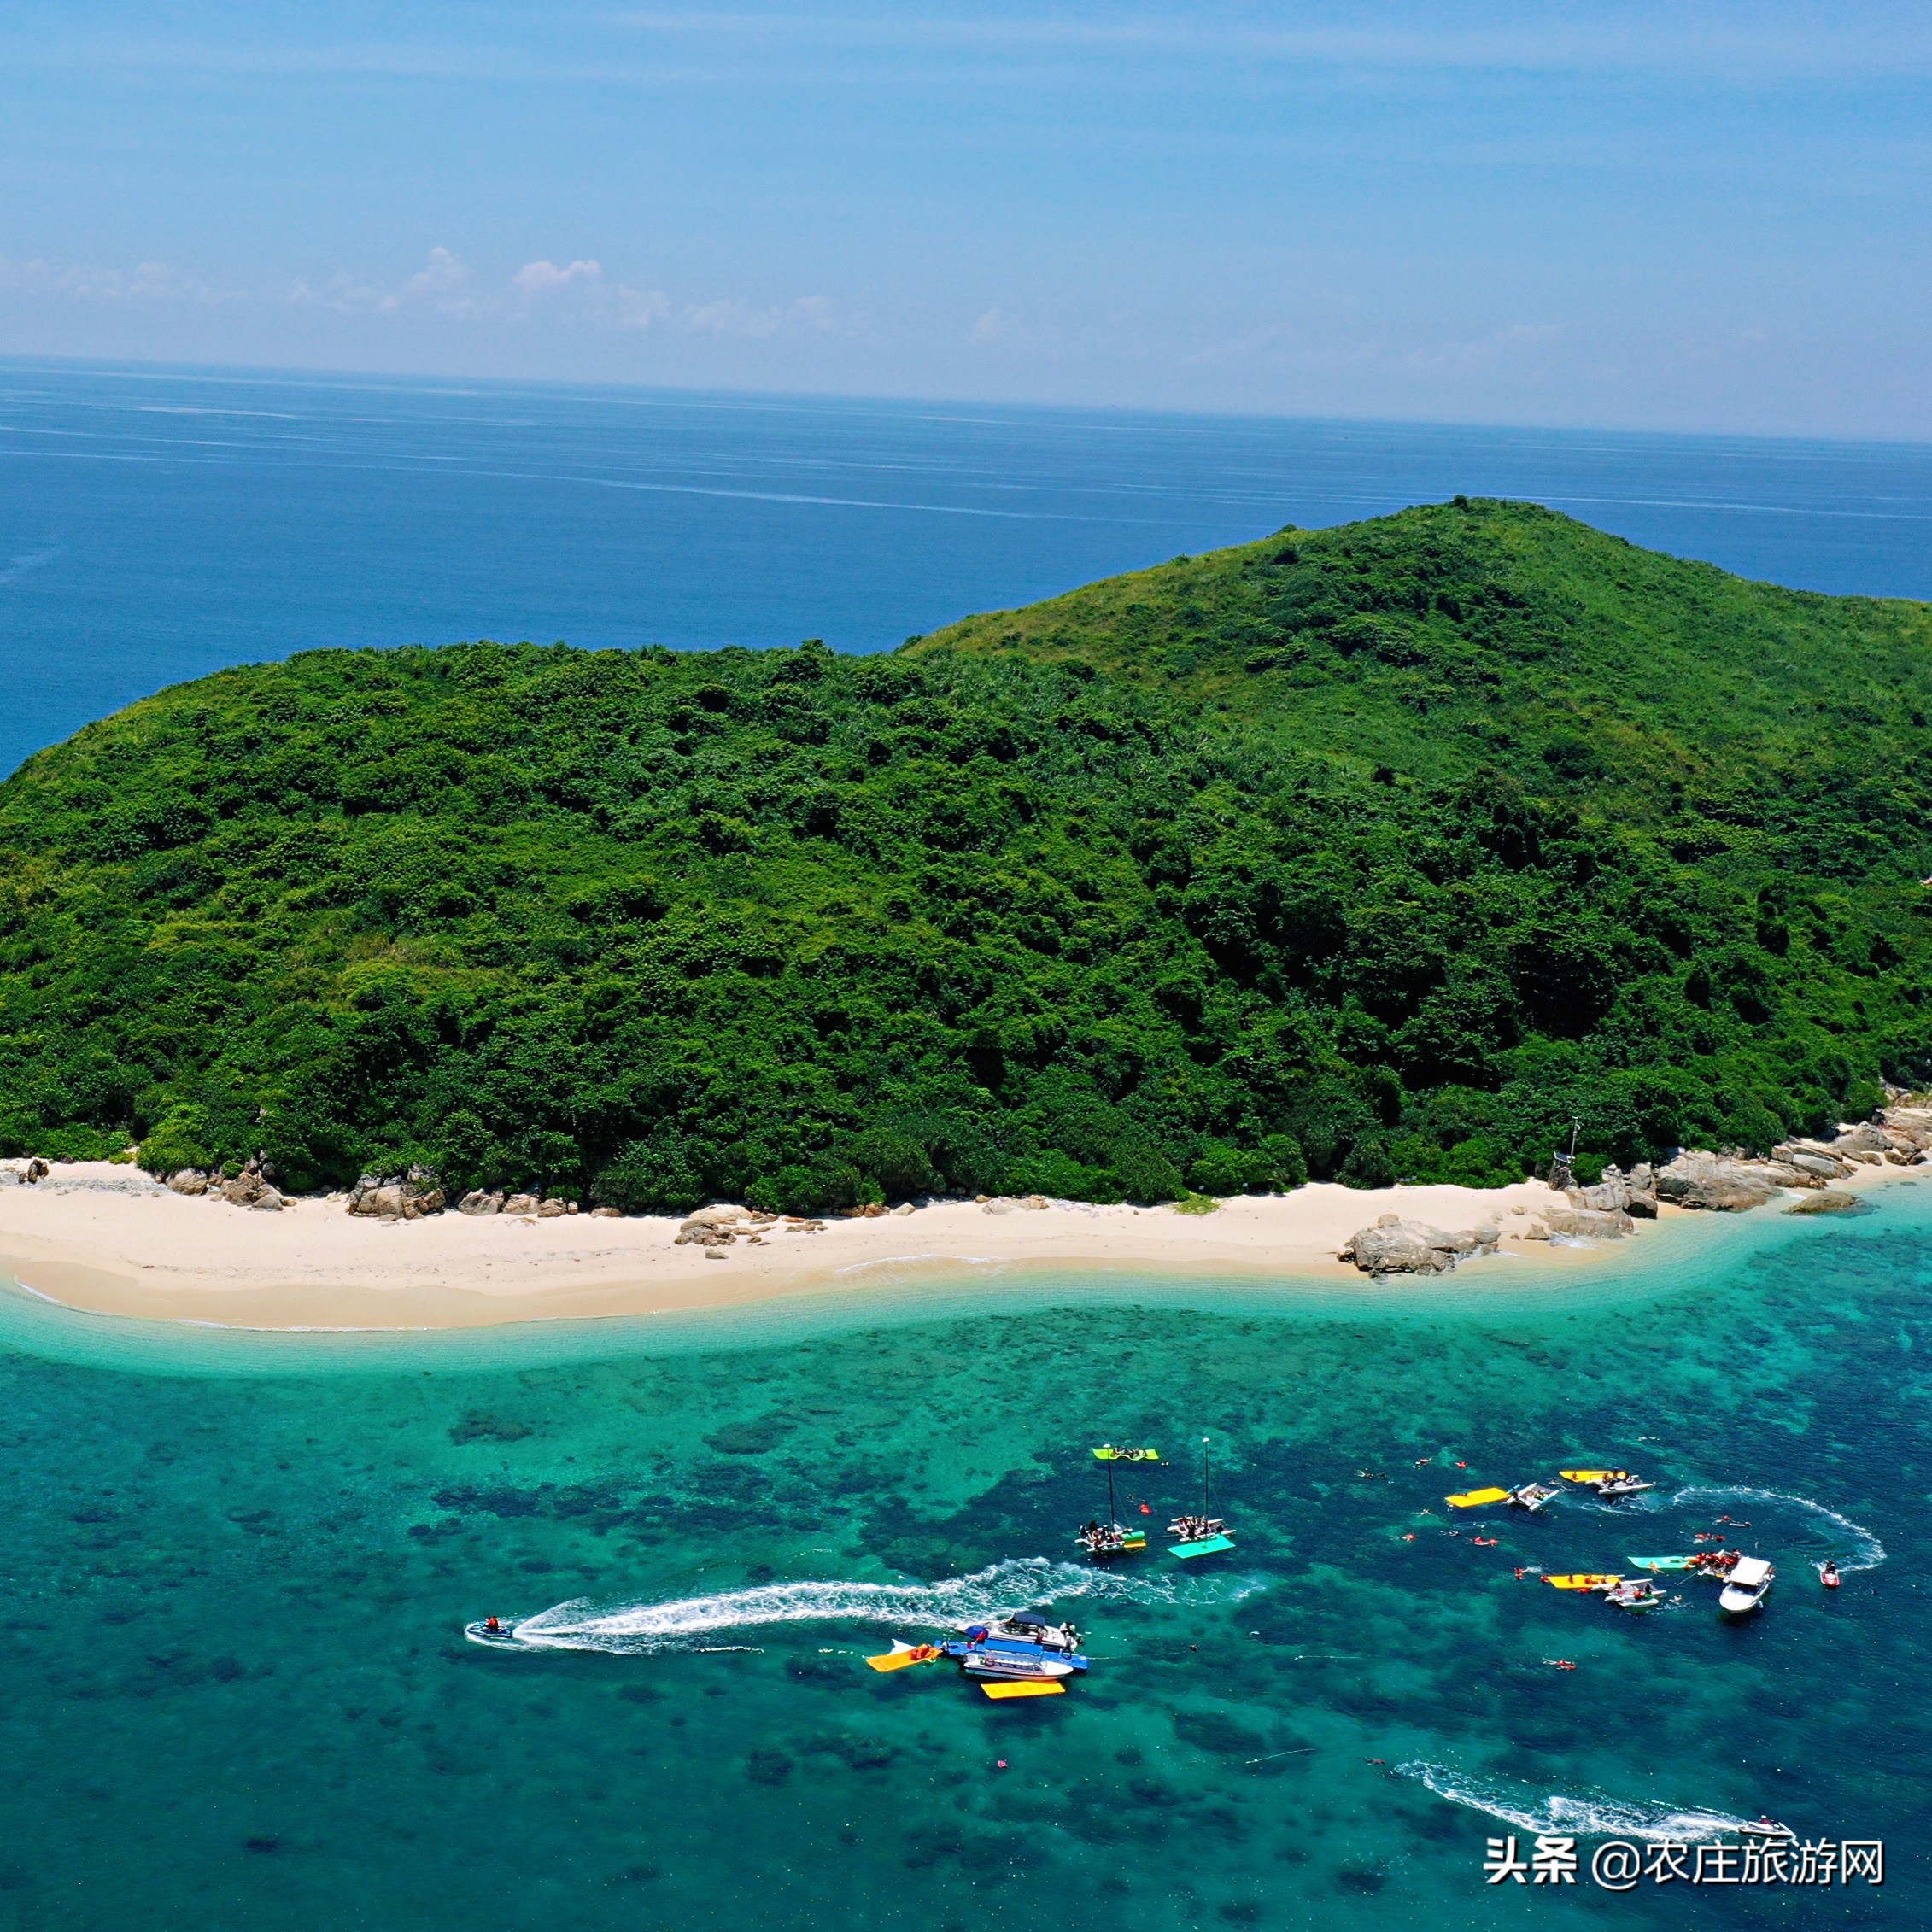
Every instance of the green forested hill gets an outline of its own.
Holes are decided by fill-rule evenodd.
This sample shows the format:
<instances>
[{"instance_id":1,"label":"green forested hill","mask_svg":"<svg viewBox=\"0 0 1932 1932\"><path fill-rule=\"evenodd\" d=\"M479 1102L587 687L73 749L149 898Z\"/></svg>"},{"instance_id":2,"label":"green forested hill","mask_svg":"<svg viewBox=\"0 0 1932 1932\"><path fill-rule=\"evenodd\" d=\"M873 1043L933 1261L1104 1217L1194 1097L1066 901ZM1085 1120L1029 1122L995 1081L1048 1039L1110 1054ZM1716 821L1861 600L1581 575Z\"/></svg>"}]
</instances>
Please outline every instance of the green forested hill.
<instances>
[{"instance_id":1,"label":"green forested hill","mask_svg":"<svg viewBox=\"0 0 1932 1932\"><path fill-rule=\"evenodd\" d=\"M269 1151L297 1186L424 1158L454 1183L566 1186L626 1207L681 1208L717 1194L814 1208L936 1185L1121 1198L1338 1177L1512 1179L1580 1116L1586 1150L1628 1161L1686 1139L1758 1146L1875 1104L1880 1079L1932 1076L1931 612L1919 605L1802 595L1652 554L1535 507L1460 502L1176 562L860 659L823 650L594 653L526 646L313 653L169 689L36 757L0 789L0 1151L90 1152L136 1134L156 1168Z\"/></svg>"}]
</instances>

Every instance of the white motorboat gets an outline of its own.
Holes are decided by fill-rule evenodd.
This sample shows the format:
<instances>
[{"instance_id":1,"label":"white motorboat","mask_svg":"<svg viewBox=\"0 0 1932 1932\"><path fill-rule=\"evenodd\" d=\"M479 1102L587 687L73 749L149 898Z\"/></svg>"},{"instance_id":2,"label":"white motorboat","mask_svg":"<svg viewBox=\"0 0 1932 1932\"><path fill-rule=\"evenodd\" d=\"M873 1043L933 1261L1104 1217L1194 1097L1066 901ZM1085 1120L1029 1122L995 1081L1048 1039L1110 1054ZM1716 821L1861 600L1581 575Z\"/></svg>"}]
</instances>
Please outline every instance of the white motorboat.
<instances>
[{"instance_id":1,"label":"white motorboat","mask_svg":"<svg viewBox=\"0 0 1932 1932\"><path fill-rule=\"evenodd\" d=\"M1718 1601L1720 1610L1729 1615L1742 1616L1759 1610L1776 1576L1771 1562L1755 1557L1740 1557L1731 1568Z\"/></svg>"},{"instance_id":2,"label":"white motorboat","mask_svg":"<svg viewBox=\"0 0 1932 1932\"><path fill-rule=\"evenodd\" d=\"M1605 1601L1611 1606L1632 1612L1640 1612L1659 1607L1665 1601L1664 1593L1656 1584L1644 1579L1625 1579L1611 1587L1605 1594Z\"/></svg>"},{"instance_id":3,"label":"white motorboat","mask_svg":"<svg viewBox=\"0 0 1932 1932\"><path fill-rule=\"evenodd\" d=\"M1510 1491L1506 1500L1509 1505L1520 1508L1534 1513L1562 1492L1554 1485L1531 1482Z\"/></svg>"},{"instance_id":4,"label":"white motorboat","mask_svg":"<svg viewBox=\"0 0 1932 1932\"><path fill-rule=\"evenodd\" d=\"M1598 1497L1612 1500L1648 1492L1656 1488L1656 1483L1625 1474L1619 1474L1599 1483L1595 1487Z\"/></svg>"}]
</instances>

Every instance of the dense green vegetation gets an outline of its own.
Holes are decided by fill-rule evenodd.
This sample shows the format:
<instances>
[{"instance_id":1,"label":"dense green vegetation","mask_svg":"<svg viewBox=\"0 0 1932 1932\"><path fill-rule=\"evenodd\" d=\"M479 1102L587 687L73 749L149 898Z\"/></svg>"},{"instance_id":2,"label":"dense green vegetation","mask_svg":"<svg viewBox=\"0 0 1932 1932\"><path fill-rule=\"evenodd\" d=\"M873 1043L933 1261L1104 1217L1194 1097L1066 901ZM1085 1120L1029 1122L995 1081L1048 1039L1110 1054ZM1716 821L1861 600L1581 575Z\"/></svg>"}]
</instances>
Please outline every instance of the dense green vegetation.
<instances>
[{"instance_id":1,"label":"dense green vegetation","mask_svg":"<svg viewBox=\"0 0 1932 1932\"><path fill-rule=\"evenodd\" d=\"M237 1161L261 1147L302 1187L421 1158L455 1183L566 1187L628 1208L675 1209L718 1195L796 1209L947 1186L1138 1200L1338 1178L1513 1179L1582 1119L1585 1148L1628 1162L1684 1140L1759 1147L1875 1104L1881 1080L1932 1075L1931 611L1919 606L1800 594L1647 553L1538 508L1462 501L1174 563L859 659L821 647L683 654L495 646L311 653L169 689L35 757L0 789L0 1150L84 1154L140 1137L149 1166Z\"/></svg>"}]
</instances>

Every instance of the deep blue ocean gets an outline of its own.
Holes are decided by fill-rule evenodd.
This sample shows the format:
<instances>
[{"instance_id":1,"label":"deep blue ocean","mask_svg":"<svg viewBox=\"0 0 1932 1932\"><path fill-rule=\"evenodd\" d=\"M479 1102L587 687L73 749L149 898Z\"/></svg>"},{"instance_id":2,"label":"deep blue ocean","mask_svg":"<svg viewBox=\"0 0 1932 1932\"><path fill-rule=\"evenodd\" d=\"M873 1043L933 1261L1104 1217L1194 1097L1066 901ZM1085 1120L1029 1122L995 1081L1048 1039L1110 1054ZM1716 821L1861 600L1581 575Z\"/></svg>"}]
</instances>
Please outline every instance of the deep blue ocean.
<instances>
[{"instance_id":1,"label":"deep blue ocean","mask_svg":"<svg viewBox=\"0 0 1932 1932\"><path fill-rule=\"evenodd\" d=\"M38 746L169 682L314 646L562 638L580 645L771 646L817 635L839 649L880 650L973 611L1012 606L1113 573L1263 535L1289 522L1325 525L1463 493L1535 499L1648 545L1786 584L1837 593L1932 597L1932 447L1168 415L3 362L0 375L0 774Z\"/></svg>"}]
</instances>

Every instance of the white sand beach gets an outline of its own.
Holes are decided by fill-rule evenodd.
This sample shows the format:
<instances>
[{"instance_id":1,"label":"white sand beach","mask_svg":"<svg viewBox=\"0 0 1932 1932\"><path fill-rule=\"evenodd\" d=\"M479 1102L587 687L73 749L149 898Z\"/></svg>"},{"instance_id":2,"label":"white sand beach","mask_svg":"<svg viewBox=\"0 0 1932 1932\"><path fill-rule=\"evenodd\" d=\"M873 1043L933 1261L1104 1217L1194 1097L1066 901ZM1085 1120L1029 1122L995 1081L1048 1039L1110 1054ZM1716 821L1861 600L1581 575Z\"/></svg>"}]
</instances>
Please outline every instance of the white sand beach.
<instances>
[{"instance_id":1,"label":"white sand beach","mask_svg":"<svg viewBox=\"0 0 1932 1932\"><path fill-rule=\"evenodd\" d=\"M676 1245L676 1218L468 1216L451 1212L407 1221L350 1215L342 1197L297 1200L274 1214L167 1192L123 1165L61 1164L36 1186L0 1186L0 1274L49 1299L97 1312L261 1327L418 1327L690 1310L840 1286L860 1296L922 1266L994 1263L1259 1277L1321 1275L1365 1281L1336 1251L1358 1231L1391 1212L1451 1232L1494 1222L1504 1229L1503 1250L1553 1253L1522 1236L1536 1211L1563 1201L1537 1181L1492 1191L1436 1186L1361 1191L1317 1183L1285 1196L1234 1198L1208 1215L1133 1207L942 1201L877 1218L831 1219L811 1230L782 1220L762 1226L757 1245L742 1235L713 1260L698 1244ZM1627 1249L1629 1242L1557 1250L1575 1260Z\"/></svg>"},{"instance_id":2,"label":"white sand beach","mask_svg":"<svg viewBox=\"0 0 1932 1932\"><path fill-rule=\"evenodd\" d=\"M778 1220L718 1251L676 1242L677 1219L436 1215L396 1221L348 1215L342 1197L296 1200L274 1214L172 1193L121 1165L61 1164L36 1186L0 1186L0 1275L51 1300L95 1312L261 1328L436 1327L696 1310L834 1288L860 1296L885 1291L913 1269L993 1264L1265 1279L1272 1276L1367 1280L1336 1253L1355 1232L1390 1212L1452 1232L1494 1223L1502 1230L1501 1250L1578 1266L1642 1246L1659 1224L1641 1221L1625 1242L1554 1244L1525 1238L1537 1214L1564 1199L1535 1180L1491 1191L1443 1186L1361 1191L1316 1183L1286 1196L1232 1198L1210 1215L1183 1215L1172 1208L943 1201L875 1218L833 1218L813 1228ZM1845 1186L1870 1186L1932 1170L1870 1168Z\"/></svg>"}]
</instances>

